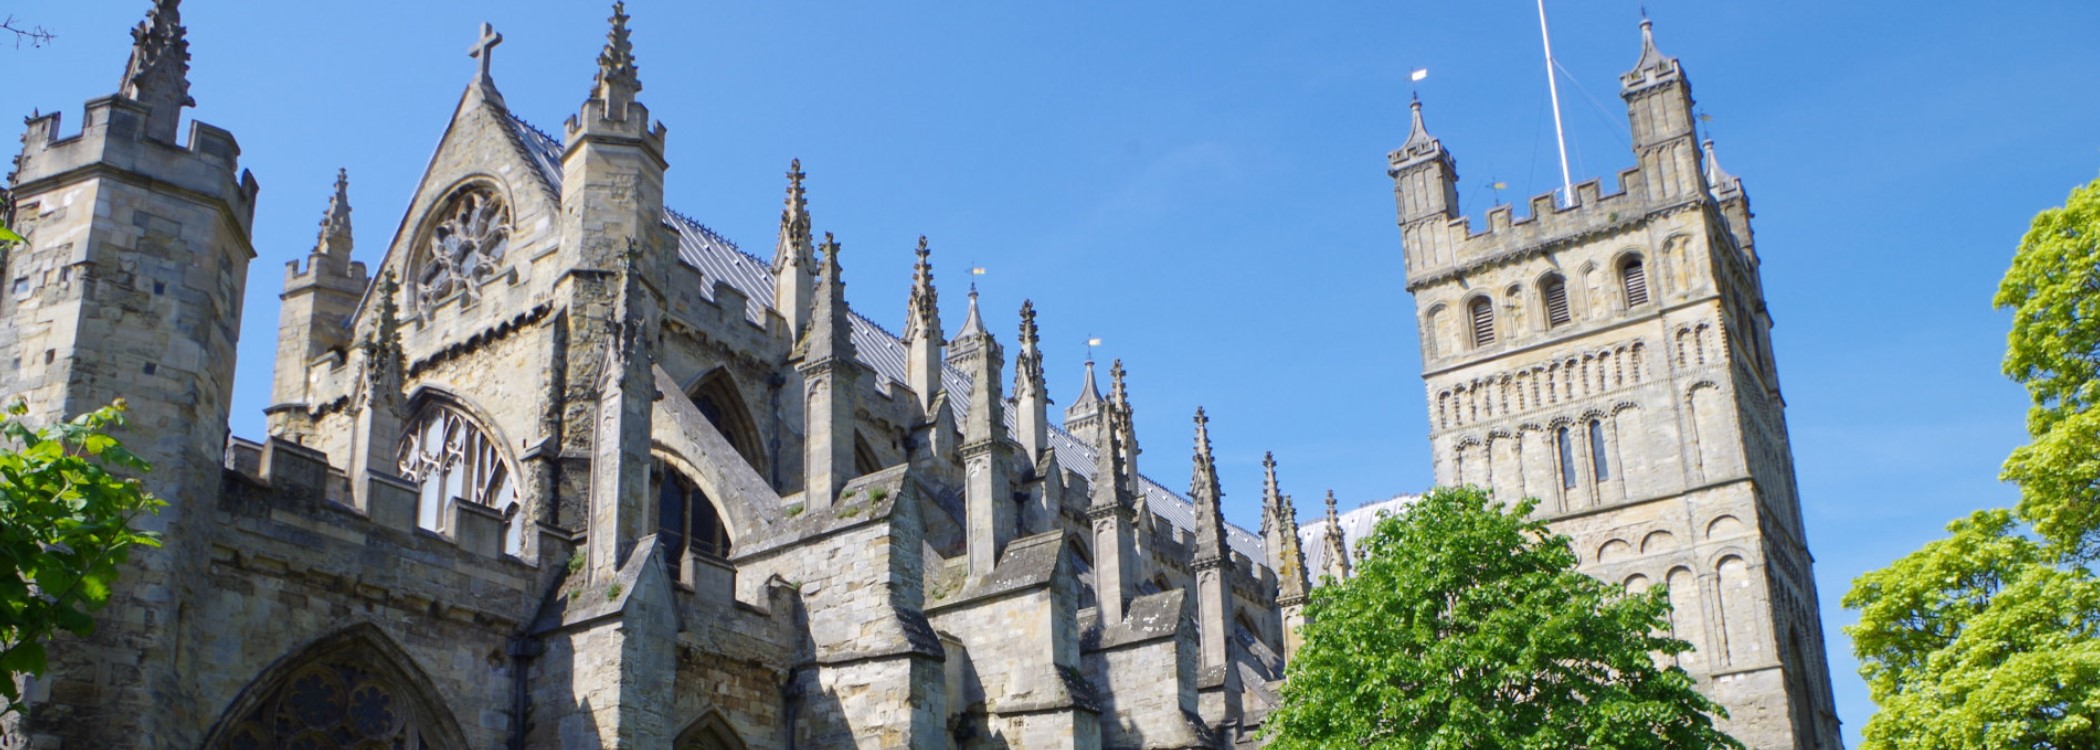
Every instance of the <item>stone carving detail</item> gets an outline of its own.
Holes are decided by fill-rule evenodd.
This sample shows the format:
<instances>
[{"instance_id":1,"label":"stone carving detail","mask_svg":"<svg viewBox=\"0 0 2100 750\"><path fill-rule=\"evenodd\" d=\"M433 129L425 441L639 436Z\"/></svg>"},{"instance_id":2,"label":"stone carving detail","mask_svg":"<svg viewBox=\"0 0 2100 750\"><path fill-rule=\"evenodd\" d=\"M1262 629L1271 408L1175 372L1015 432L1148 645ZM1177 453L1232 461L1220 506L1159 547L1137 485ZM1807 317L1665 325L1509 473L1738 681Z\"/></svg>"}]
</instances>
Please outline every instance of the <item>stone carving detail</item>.
<instances>
[{"instance_id":1,"label":"stone carving detail","mask_svg":"<svg viewBox=\"0 0 2100 750\"><path fill-rule=\"evenodd\" d=\"M478 298L480 284L495 275L506 254L510 231L510 213L507 206L491 187L476 184L462 189L446 200L439 221L434 224L416 256L411 285L416 312L426 315L439 304L457 295L469 303Z\"/></svg>"},{"instance_id":2,"label":"stone carving detail","mask_svg":"<svg viewBox=\"0 0 2100 750\"><path fill-rule=\"evenodd\" d=\"M430 404L407 427L398 450L399 471L404 478L419 485L418 525L440 533L449 531L452 503L469 502L494 508L506 515L505 551L516 555L521 548L519 507L515 485L500 446L460 412L443 404Z\"/></svg>"},{"instance_id":3,"label":"stone carving detail","mask_svg":"<svg viewBox=\"0 0 2100 750\"><path fill-rule=\"evenodd\" d=\"M219 747L228 750L271 750L277 748L399 748L403 750L421 750L430 747L407 702L383 679L349 658L335 658L310 665L297 672L232 728Z\"/></svg>"}]
</instances>

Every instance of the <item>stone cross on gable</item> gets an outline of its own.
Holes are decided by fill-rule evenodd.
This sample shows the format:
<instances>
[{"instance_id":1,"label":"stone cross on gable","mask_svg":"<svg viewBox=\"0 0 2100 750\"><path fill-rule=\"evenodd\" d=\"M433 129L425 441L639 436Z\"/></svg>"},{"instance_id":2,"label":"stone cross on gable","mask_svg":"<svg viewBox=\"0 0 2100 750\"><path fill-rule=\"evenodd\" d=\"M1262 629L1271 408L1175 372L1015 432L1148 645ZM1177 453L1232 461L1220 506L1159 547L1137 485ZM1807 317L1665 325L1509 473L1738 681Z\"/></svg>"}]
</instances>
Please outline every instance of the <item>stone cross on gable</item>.
<instances>
[{"instance_id":1,"label":"stone cross on gable","mask_svg":"<svg viewBox=\"0 0 2100 750\"><path fill-rule=\"evenodd\" d=\"M481 28L481 37L469 50L469 56L479 59L479 68L476 80L489 80L493 48L503 42L503 36L493 30L492 24L484 22Z\"/></svg>"}]
</instances>

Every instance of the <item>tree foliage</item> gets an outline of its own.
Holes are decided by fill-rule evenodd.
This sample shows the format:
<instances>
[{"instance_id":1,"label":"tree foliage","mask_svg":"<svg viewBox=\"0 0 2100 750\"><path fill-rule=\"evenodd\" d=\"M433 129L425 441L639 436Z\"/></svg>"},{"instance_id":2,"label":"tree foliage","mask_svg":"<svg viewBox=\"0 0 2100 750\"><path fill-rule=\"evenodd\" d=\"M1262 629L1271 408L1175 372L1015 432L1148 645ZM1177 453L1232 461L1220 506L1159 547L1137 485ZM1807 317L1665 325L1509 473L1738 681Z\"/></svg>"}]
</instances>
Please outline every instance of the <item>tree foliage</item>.
<instances>
[{"instance_id":1,"label":"tree foliage","mask_svg":"<svg viewBox=\"0 0 2100 750\"><path fill-rule=\"evenodd\" d=\"M2010 510L1982 510L1947 527L1952 534L1857 580L1842 604L1860 611L1860 623L1847 627L1878 710L1865 725L1863 750L1992 750L2100 747L2100 625L2100 584L2083 568L2063 564L2045 544L2023 535Z\"/></svg>"},{"instance_id":2,"label":"tree foliage","mask_svg":"<svg viewBox=\"0 0 2100 750\"><path fill-rule=\"evenodd\" d=\"M94 628L90 613L107 603L119 566L134 546L159 546L156 534L134 531L130 524L140 513L156 513L165 503L145 492L137 479L118 474L150 471L148 464L107 433L123 423L124 401L116 403L65 422L34 430L21 421L28 409L19 402L9 407L0 427L0 549L0 697L7 702L0 715L20 708L15 679L19 675L41 676L46 666L45 643L60 631L85 636Z\"/></svg>"},{"instance_id":3,"label":"tree foliage","mask_svg":"<svg viewBox=\"0 0 2100 750\"><path fill-rule=\"evenodd\" d=\"M2014 314L2003 371L2026 388L2032 400L2027 419L2031 440L2006 459L2001 478L2019 483L2020 499L2015 510L1984 510L1948 525L1949 535L1858 579L1841 602L1860 613L1860 623L1847 628L1878 711L1866 723L1864 750L2062 748L2100 746L2100 586L2088 567L2100 550L2100 374L2100 180L2073 190L2065 205L2036 215L1993 301Z\"/></svg>"},{"instance_id":4,"label":"tree foliage","mask_svg":"<svg viewBox=\"0 0 2100 750\"><path fill-rule=\"evenodd\" d=\"M1477 488L1433 490L1400 515L1383 518L1360 543L1356 576L1315 588L1308 606L1305 644L1288 668L1282 704L1264 723L1275 750L1345 747L1474 750L1569 748L1740 748L1712 722L1724 710L1697 691L1684 670L1659 663L1690 650L1690 644L1665 636L1670 608L1664 589L1633 594L1578 572L1569 541L1530 517L1535 499L1507 508Z\"/></svg>"},{"instance_id":5,"label":"tree foliage","mask_svg":"<svg viewBox=\"0 0 2100 750\"><path fill-rule=\"evenodd\" d=\"M2026 387L2033 401L2027 421L2032 442L2014 451L2004 465L2002 478L2020 483L2019 513L2042 535L2087 560L2100 552L2100 413L2093 408L2100 403L2100 180L2073 190L2064 207L2048 209L2035 216L1995 297L1994 305L2014 311L2004 366L2006 374Z\"/></svg>"}]
</instances>

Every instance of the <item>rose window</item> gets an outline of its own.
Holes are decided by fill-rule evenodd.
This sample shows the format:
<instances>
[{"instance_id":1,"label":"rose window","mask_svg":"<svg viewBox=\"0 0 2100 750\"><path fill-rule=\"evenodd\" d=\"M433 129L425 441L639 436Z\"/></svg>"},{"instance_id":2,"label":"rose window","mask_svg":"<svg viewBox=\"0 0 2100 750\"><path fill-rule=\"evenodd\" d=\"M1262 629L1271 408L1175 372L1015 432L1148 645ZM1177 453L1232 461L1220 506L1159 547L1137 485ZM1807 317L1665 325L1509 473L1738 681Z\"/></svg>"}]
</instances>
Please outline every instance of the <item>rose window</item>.
<instances>
[{"instance_id":1,"label":"rose window","mask_svg":"<svg viewBox=\"0 0 2100 750\"><path fill-rule=\"evenodd\" d=\"M466 303L478 298L481 283L496 275L507 251L510 227L508 206L487 186L474 186L462 190L449 199L419 253L411 285L415 310L425 313L457 295Z\"/></svg>"}]
</instances>

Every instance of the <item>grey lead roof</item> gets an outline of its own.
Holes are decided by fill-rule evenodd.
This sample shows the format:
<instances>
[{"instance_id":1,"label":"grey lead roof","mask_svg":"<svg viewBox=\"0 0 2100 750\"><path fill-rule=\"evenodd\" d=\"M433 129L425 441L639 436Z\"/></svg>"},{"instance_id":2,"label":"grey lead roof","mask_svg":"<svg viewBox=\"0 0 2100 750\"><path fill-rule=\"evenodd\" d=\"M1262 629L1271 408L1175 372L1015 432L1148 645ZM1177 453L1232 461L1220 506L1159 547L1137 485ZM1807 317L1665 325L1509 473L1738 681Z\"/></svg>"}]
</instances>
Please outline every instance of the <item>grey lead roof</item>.
<instances>
[{"instance_id":1,"label":"grey lead roof","mask_svg":"<svg viewBox=\"0 0 2100 750\"><path fill-rule=\"evenodd\" d=\"M1338 521L1343 533L1344 545L1353 557L1360 539L1371 531L1379 519L1386 515L1402 511L1418 497L1414 495L1399 495L1389 499L1365 504L1355 509L1339 514ZM1324 515L1318 520L1302 526L1299 530L1300 546L1305 559L1305 568L1313 585L1319 585L1321 576L1326 570L1326 530L1328 525Z\"/></svg>"},{"instance_id":2,"label":"grey lead roof","mask_svg":"<svg viewBox=\"0 0 2100 750\"><path fill-rule=\"evenodd\" d=\"M770 263L743 251L734 243L691 217L666 209L666 220L679 234L679 259L711 281L723 282L747 296L747 318L760 323L773 304L775 289ZM905 381L904 346L898 337L856 312L852 314L852 341L859 359L881 376L882 388ZM562 180L560 142L512 114L513 129L539 173L558 194ZM1149 477L1141 477L1139 489L1151 510L1177 528L1193 533L1196 524L1193 504ZM1095 452L1059 426L1050 427L1050 444L1061 468L1092 480ZM1260 538L1236 525L1226 524L1228 546L1257 564L1267 564ZM968 394L971 378L957 367L945 366L942 385L952 394ZM957 424L966 417L967 399L952 398L947 401L955 411ZM1015 414L1008 410L1009 423Z\"/></svg>"}]
</instances>

